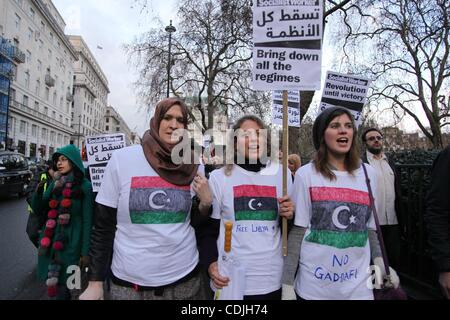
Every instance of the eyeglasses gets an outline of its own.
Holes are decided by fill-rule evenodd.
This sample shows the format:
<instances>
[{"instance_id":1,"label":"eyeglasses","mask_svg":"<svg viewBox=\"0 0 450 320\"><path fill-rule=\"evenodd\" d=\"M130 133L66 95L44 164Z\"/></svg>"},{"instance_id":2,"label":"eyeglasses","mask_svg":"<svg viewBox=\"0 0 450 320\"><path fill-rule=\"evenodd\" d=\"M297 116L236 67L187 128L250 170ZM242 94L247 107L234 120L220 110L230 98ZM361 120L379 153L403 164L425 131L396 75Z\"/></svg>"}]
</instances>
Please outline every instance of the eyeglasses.
<instances>
[{"instance_id":1,"label":"eyeglasses","mask_svg":"<svg viewBox=\"0 0 450 320\"><path fill-rule=\"evenodd\" d=\"M381 136L373 136L366 139L369 141L373 141L377 140L378 141L382 141L383 139L383 137Z\"/></svg>"}]
</instances>

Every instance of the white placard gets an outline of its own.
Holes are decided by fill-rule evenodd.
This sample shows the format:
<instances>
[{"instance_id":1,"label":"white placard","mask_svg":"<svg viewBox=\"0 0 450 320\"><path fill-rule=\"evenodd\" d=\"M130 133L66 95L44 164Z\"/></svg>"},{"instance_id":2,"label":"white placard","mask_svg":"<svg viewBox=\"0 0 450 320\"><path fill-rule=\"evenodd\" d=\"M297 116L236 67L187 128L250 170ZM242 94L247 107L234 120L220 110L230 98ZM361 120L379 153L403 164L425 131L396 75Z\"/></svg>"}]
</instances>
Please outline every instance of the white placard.
<instances>
[{"instance_id":1,"label":"white placard","mask_svg":"<svg viewBox=\"0 0 450 320\"><path fill-rule=\"evenodd\" d=\"M298 91L288 91L288 126L293 127L300 127L300 96ZM283 125L283 91L274 91L273 94L272 120L273 124Z\"/></svg>"},{"instance_id":2,"label":"white placard","mask_svg":"<svg viewBox=\"0 0 450 320\"><path fill-rule=\"evenodd\" d=\"M121 133L117 134L112 134L86 137L86 149L89 167L90 176L93 189L94 192L98 192L103 178L103 174L106 166L114 151L122 148L126 146L125 139L125 135Z\"/></svg>"},{"instance_id":3,"label":"white placard","mask_svg":"<svg viewBox=\"0 0 450 320\"><path fill-rule=\"evenodd\" d=\"M320 106L320 110L322 111L330 107L337 106L341 106L349 109L354 116L356 124L359 128L362 122L362 111L367 99L367 94L370 84L370 80L364 77L337 73L329 70L326 75Z\"/></svg>"},{"instance_id":4,"label":"white placard","mask_svg":"<svg viewBox=\"0 0 450 320\"><path fill-rule=\"evenodd\" d=\"M254 43L253 56L254 67L253 72L253 87L257 90L315 90L320 89L321 57L323 22L322 0L301 0L297 1L279 0L255 0L253 6L253 38Z\"/></svg>"}]
</instances>

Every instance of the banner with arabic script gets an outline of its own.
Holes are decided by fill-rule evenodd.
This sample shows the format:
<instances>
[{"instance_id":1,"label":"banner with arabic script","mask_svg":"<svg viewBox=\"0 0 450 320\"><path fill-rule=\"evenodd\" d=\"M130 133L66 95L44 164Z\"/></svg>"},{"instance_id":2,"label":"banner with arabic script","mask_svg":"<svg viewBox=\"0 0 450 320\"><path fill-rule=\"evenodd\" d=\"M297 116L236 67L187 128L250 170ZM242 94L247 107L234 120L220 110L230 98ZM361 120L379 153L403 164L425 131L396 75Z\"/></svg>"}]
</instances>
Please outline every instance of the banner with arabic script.
<instances>
[{"instance_id":1,"label":"banner with arabic script","mask_svg":"<svg viewBox=\"0 0 450 320\"><path fill-rule=\"evenodd\" d=\"M254 43L253 56L253 88L257 90L315 90L320 89L322 34L323 36L323 3L319 0L255 0L253 6L253 38Z\"/></svg>"},{"instance_id":2,"label":"banner with arabic script","mask_svg":"<svg viewBox=\"0 0 450 320\"><path fill-rule=\"evenodd\" d=\"M106 166L114 151L126 147L125 134L107 134L109 135L90 136L86 138L86 151L87 155L92 186L94 192L98 192L99 188L100 188L103 177L104 170Z\"/></svg>"},{"instance_id":3,"label":"banner with arabic script","mask_svg":"<svg viewBox=\"0 0 450 320\"><path fill-rule=\"evenodd\" d=\"M288 91L288 127L300 127L300 98L299 91ZM274 91L272 95L273 104L272 109L272 123L278 125L283 125L283 91Z\"/></svg>"}]
</instances>

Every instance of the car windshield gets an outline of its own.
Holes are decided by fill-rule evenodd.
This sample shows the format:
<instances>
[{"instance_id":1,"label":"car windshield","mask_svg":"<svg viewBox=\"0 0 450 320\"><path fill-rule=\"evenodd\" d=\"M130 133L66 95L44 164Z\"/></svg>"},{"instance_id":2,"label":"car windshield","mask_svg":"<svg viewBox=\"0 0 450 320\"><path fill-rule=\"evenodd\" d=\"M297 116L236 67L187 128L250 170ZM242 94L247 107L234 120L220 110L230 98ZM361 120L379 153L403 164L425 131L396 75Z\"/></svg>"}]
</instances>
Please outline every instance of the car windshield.
<instances>
[{"instance_id":1,"label":"car windshield","mask_svg":"<svg viewBox=\"0 0 450 320\"><path fill-rule=\"evenodd\" d=\"M0 155L0 167L4 167L7 170L27 169L27 163L26 159L22 156L18 154L7 154L5 155Z\"/></svg>"}]
</instances>

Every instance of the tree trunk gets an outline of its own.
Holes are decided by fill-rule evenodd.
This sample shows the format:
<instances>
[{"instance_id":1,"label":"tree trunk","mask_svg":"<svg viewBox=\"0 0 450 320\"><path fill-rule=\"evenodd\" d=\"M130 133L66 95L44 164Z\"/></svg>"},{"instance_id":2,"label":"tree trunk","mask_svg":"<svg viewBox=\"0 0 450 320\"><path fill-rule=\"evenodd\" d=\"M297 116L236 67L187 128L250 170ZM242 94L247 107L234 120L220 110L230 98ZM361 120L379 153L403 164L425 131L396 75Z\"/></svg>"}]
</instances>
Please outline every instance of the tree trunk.
<instances>
[{"instance_id":1,"label":"tree trunk","mask_svg":"<svg viewBox=\"0 0 450 320\"><path fill-rule=\"evenodd\" d=\"M213 88L211 84L209 84L208 87L207 91L208 99L207 112L208 110L208 128L206 129L213 129L214 125L214 112L215 110L213 102L214 96L214 92Z\"/></svg>"},{"instance_id":2,"label":"tree trunk","mask_svg":"<svg viewBox=\"0 0 450 320\"><path fill-rule=\"evenodd\" d=\"M439 123L431 123L431 130L433 134L432 137L431 141L434 149L443 149L443 143L442 134L439 125Z\"/></svg>"}]
</instances>

